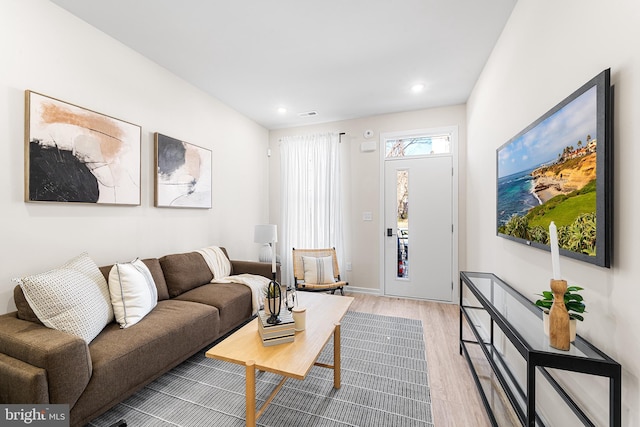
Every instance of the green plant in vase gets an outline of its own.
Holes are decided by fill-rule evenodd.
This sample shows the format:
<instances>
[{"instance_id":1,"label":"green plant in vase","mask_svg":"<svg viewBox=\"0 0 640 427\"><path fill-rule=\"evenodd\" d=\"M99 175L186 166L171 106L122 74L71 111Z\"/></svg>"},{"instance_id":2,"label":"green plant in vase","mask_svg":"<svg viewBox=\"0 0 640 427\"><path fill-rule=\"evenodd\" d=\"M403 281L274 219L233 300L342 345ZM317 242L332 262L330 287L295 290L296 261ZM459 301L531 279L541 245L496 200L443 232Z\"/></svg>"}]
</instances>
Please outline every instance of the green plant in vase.
<instances>
[{"instance_id":1,"label":"green plant in vase","mask_svg":"<svg viewBox=\"0 0 640 427\"><path fill-rule=\"evenodd\" d=\"M568 286L564 296L564 302L570 317L570 319L575 319L581 321L585 320L582 314L586 312L586 307L582 297L578 292L584 289L584 288L577 286ZM552 305L554 297L552 291L543 291L542 294L537 295L544 297L535 301L535 305L543 308L549 311Z\"/></svg>"},{"instance_id":2,"label":"green plant in vase","mask_svg":"<svg viewBox=\"0 0 640 427\"><path fill-rule=\"evenodd\" d=\"M275 287L271 287L267 285L265 285L262 289L262 291L264 298L276 298L280 294L277 291Z\"/></svg>"}]
</instances>

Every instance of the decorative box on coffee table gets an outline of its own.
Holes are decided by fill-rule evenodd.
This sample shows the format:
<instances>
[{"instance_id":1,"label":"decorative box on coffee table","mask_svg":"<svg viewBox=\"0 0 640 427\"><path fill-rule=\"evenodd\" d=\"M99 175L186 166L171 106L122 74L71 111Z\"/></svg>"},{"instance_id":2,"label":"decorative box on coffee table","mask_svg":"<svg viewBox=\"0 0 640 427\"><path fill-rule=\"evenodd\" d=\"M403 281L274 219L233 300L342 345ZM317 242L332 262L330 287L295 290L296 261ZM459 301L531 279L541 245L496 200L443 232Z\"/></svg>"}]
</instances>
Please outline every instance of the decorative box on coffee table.
<instances>
[{"instance_id":1,"label":"decorative box on coffee table","mask_svg":"<svg viewBox=\"0 0 640 427\"><path fill-rule=\"evenodd\" d=\"M258 330L264 346L270 346L294 341L295 335L295 324L291 313L286 310L282 310L279 316L280 322L276 324L271 324L266 321L270 317L261 309L258 313L259 322L258 323Z\"/></svg>"}]
</instances>

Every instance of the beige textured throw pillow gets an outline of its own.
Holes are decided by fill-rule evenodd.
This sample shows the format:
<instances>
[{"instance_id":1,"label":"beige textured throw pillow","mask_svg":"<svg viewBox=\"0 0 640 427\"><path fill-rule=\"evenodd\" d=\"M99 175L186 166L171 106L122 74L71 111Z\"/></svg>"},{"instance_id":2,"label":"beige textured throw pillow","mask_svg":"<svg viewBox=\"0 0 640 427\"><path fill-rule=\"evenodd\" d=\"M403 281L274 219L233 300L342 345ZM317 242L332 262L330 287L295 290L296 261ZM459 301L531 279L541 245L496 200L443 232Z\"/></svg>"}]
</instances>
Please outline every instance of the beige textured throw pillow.
<instances>
[{"instance_id":1,"label":"beige textured throw pillow","mask_svg":"<svg viewBox=\"0 0 640 427\"><path fill-rule=\"evenodd\" d=\"M26 299L34 312L45 326L70 333L80 337L89 343L100 333L105 326L113 320L113 311L109 294L108 284L96 264L86 253L82 253L58 268L44 273L13 279L22 289Z\"/></svg>"},{"instance_id":2,"label":"beige textured throw pillow","mask_svg":"<svg viewBox=\"0 0 640 427\"><path fill-rule=\"evenodd\" d=\"M155 283L148 267L141 260L137 259L129 263L118 263L114 264L110 271L108 284L115 317L121 328L127 328L139 322L145 316L156 306L158 297Z\"/></svg>"},{"instance_id":3,"label":"beige textured throw pillow","mask_svg":"<svg viewBox=\"0 0 640 427\"><path fill-rule=\"evenodd\" d=\"M305 283L316 284L326 284L335 283L335 279L333 273L333 260L331 256L321 257L309 257L303 256L304 278Z\"/></svg>"}]
</instances>

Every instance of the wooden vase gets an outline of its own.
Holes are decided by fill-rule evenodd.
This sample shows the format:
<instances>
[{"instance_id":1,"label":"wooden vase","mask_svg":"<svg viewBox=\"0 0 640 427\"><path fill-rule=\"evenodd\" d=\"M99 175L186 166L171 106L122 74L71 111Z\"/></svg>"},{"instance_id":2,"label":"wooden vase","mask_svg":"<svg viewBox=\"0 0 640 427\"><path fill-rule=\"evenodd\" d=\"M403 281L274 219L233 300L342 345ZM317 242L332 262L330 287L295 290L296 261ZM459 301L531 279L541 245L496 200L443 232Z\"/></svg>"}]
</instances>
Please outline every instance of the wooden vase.
<instances>
[{"instance_id":1,"label":"wooden vase","mask_svg":"<svg viewBox=\"0 0 640 427\"><path fill-rule=\"evenodd\" d=\"M569 323L570 325L570 341L573 342L575 341L577 333L577 320L570 317ZM549 338L549 309L543 311L543 328L545 336Z\"/></svg>"},{"instance_id":2,"label":"wooden vase","mask_svg":"<svg viewBox=\"0 0 640 427\"><path fill-rule=\"evenodd\" d=\"M570 328L569 315L564 302L564 295L567 289L567 282L564 280L556 280L552 279L550 284L551 290L554 296L554 300L549 313L549 327L550 345L555 348L561 350L569 350L570 346Z\"/></svg>"}]
</instances>

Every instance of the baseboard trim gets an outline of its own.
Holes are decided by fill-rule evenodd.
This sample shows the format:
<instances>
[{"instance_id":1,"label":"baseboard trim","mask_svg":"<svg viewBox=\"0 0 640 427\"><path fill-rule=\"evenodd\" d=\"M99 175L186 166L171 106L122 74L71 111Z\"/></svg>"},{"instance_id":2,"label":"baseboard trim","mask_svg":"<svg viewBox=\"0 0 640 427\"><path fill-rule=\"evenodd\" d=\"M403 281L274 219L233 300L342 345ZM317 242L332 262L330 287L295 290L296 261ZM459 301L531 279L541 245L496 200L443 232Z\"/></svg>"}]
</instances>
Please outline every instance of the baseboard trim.
<instances>
[{"instance_id":1,"label":"baseboard trim","mask_svg":"<svg viewBox=\"0 0 640 427\"><path fill-rule=\"evenodd\" d=\"M367 294L372 295L381 296L382 294L380 289L365 288L361 287L355 287L350 285L344 288L345 292L349 292Z\"/></svg>"}]
</instances>

